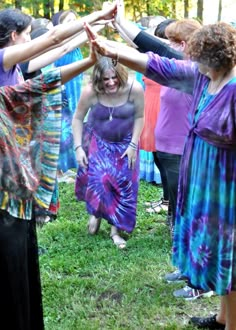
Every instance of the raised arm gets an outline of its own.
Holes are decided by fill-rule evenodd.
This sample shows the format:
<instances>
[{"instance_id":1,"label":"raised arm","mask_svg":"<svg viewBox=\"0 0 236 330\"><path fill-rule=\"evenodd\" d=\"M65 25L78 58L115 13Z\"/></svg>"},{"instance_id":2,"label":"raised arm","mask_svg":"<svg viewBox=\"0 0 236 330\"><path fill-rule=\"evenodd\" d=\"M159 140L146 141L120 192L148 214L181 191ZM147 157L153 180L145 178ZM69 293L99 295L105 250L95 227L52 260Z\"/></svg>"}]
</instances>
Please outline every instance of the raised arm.
<instances>
[{"instance_id":1,"label":"raised arm","mask_svg":"<svg viewBox=\"0 0 236 330\"><path fill-rule=\"evenodd\" d=\"M66 54L78 47L80 47L85 44L88 40L87 34L85 32L81 32L81 33L61 46L60 46L40 55L40 56L37 57L29 61L27 72L30 73L38 70L54 62L61 57ZM92 28L97 32L101 31L104 27L104 25L96 25Z\"/></svg>"},{"instance_id":2,"label":"raised arm","mask_svg":"<svg viewBox=\"0 0 236 330\"><path fill-rule=\"evenodd\" d=\"M89 56L89 57L86 58L78 61L61 67L61 80L62 84L64 84L76 76L89 68L94 65L96 61L96 57L94 53L92 51Z\"/></svg>"},{"instance_id":3,"label":"raised arm","mask_svg":"<svg viewBox=\"0 0 236 330\"><path fill-rule=\"evenodd\" d=\"M123 0L118 0L117 13L115 17L114 25L123 39L130 45L135 47L141 52L146 52L151 51L161 56L164 56L170 58L183 59L183 54L177 51L170 47L164 42L163 42L158 38L149 34L149 33L140 30L136 24L125 19L124 10Z\"/></svg>"},{"instance_id":4,"label":"raised arm","mask_svg":"<svg viewBox=\"0 0 236 330\"><path fill-rule=\"evenodd\" d=\"M101 39L94 33L89 25L85 25L86 31L90 30L88 35L97 52L104 56L107 56L111 58L115 61L117 61L133 70L141 72L150 79L162 85L180 90L187 93L191 94L193 89L195 74L197 70L197 65L190 61L177 60L159 56L159 55L152 52L146 53L141 53L134 49L128 46L114 47L114 43L111 44L108 40Z\"/></svg>"},{"instance_id":5,"label":"raised arm","mask_svg":"<svg viewBox=\"0 0 236 330\"><path fill-rule=\"evenodd\" d=\"M114 4L108 8L93 13L84 17L79 20L75 21L65 24L56 26L51 29L43 35L29 42L12 46L6 47L3 58L3 63L5 70L8 70L18 63L26 61L30 59L38 56L45 52L62 45L65 40L75 35L83 29L83 24L85 21L91 23L104 19L109 19L112 17L114 9L116 5Z\"/></svg>"}]
</instances>

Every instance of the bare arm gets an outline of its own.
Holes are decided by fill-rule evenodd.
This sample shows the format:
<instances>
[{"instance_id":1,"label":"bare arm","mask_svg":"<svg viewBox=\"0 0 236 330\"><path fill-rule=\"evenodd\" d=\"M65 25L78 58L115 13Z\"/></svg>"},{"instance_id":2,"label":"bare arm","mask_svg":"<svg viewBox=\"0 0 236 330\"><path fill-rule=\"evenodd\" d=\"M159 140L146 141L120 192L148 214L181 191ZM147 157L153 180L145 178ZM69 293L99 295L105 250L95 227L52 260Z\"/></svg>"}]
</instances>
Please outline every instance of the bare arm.
<instances>
[{"instance_id":1,"label":"bare arm","mask_svg":"<svg viewBox=\"0 0 236 330\"><path fill-rule=\"evenodd\" d=\"M135 82L135 84L133 87L132 97L133 97L135 108L135 118L132 136L132 140L131 141L136 144L138 144L141 133L143 128L144 122L144 94L142 86L137 82Z\"/></svg>"},{"instance_id":2,"label":"bare arm","mask_svg":"<svg viewBox=\"0 0 236 330\"><path fill-rule=\"evenodd\" d=\"M124 7L123 0L118 0L117 13L115 17L114 25L123 39L130 45L137 49L141 52L146 52L151 51L158 54L158 55L163 56L170 58L183 59L183 54L180 52L168 46L165 40L159 38L144 31L141 31L136 24L125 19Z\"/></svg>"},{"instance_id":3,"label":"bare arm","mask_svg":"<svg viewBox=\"0 0 236 330\"><path fill-rule=\"evenodd\" d=\"M54 62L58 59L62 57L64 55L70 52L76 48L80 47L85 44L88 40L87 34L84 32L82 32L72 39L63 45L49 51L31 60L30 60L27 71L28 73L36 71ZM97 32L103 29L105 25L96 25L92 28Z\"/></svg>"},{"instance_id":4,"label":"bare arm","mask_svg":"<svg viewBox=\"0 0 236 330\"><path fill-rule=\"evenodd\" d=\"M76 111L73 117L72 124L72 128L74 140L75 149L76 153L76 158L78 162L79 165L86 168L88 164L88 161L87 156L84 150L82 145L83 123L85 117L89 109L92 105L93 100L94 96L94 92L90 83L83 91L80 98Z\"/></svg>"},{"instance_id":5,"label":"bare arm","mask_svg":"<svg viewBox=\"0 0 236 330\"><path fill-rule=\"evenodd\" d=\"M64 84L79 74L86 70L92 66L93 66L96 61L95 58L89 57L88 57L84 59L73 63L68 65L62 66L61 69L61 80L62 84Z\"/></svg>"},{"instance_id":6,"label":"bare arm","mask_svg":"<svg viewBox=\"0 0 236 330\"><path fill-rule=\"evenodd\" d=\"M133 87L132 86L132 91L130 99L134 102L135 111L134 124L132 134L131 142L130 144L122 156L122 158L126 156L128 157L128 166L133 169L135 168L136 160L137 159L138 145L141 133L143 128L144 122L144 92L142 87L141 84L136 81L135 80Z\"/></svg>"},{"instance_id":7,"label":"bare arm","mask_svg":"<svg viewBox=\"0 0 236 330\"><path fill-rule=\"evenodd\" d=\"M122 64L128 67L133 70L138 72L145 73L148 60L148 55L140 53L135 49L117 42L117 43L112 41L100 39L97 34L93 30L89 24L85 23L84 28L92 45L99 54L106 56L118 61Z\"/></svg>"},{"instance_id":8,"label":"bare arm","mask_svg":"<svg viewBox=\"0 0 236 330\"><path fill-rule=\"evenodd\" d=\"M86 16L81 19L77 21L59 25L55 26L43 35L29 42L18 45L7 47L4 53L3 62L4 70L8 70L18 63L23 62L31 58L38 56L44 52L54 48L61 44L64 40L69 38L74 35L75 35L83 29L83 24L85 21L90 23L94 23L98 20L105 19L109 19L112 17L115 6L114 5L106 9L98 11Z\"/></svg>"}]
</instances>

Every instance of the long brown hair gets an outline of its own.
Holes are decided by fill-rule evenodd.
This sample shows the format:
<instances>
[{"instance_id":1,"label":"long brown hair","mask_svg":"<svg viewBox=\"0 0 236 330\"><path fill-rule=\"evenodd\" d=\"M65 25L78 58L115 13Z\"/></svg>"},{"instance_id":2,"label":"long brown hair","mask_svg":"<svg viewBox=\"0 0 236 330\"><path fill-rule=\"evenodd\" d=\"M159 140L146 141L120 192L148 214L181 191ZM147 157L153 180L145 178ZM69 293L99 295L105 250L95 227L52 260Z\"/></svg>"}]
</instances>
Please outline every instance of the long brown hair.
<instances>
[{"instance_id":1,"label":"long brown hair","mask_svg":"<svg viewBox=\"0 0 236 330\"><path fill-rule=\"evenodd\" d=\"M105 92L103 78L104 72L108 70L113 70L116 75L119 82L119 87L123 88L127 83L128 79L128 70L122 65L118 62L115 66L113 63L111 58L105 57L101 57L98 61L94 66L93 72L92 75L92 82L93 88L97 93L102 94Z\"/></svg>"}]
</instances>

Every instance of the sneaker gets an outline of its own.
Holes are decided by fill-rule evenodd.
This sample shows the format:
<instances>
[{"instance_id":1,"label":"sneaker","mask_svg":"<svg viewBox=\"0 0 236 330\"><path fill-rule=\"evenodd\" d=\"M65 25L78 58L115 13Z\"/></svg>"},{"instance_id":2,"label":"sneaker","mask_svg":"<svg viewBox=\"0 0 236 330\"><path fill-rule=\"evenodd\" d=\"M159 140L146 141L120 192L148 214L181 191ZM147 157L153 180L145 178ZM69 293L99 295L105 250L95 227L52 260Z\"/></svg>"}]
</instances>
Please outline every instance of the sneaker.
<instances>
[{"instance_id":1,"label":"sneaker","mask_svg":"<svg viewBox=\"0 0 236 330\"><path fill-rule=\"evenodd\" d=\"M217 316L216 314L213 316L204 318L198 317L192 317L189 322L189 324L193 325L198 328L207 329L223 330L225 329L225 325L218 322L217 323L216 316Z\"/></svg>"},{"instance_id":2,"label":"sneaker","mask_svg":"<svg viewBox=\"0 0 236 330\"><path fill-rule=\"evenodd\" d=\"M178 298L183 298L186 300L194 300L201 297L210 297L213 295L213 291L207 291L195 289L189 286L185 286L184 288L177 290L173 292L173 295Z\"/></svg>"},{"instance_id":3,"label":"sneaker","mask_svg":"<svg viewBox=\"0 0 236 330\"><path fill-rule=\"evenodd\" d=\"M179 270L177 270L173 272L165 275L165 280L169 283L176 283L184 281L185 281L188 279L184 276L183 276Z\"/></svg>"}]
</instances>

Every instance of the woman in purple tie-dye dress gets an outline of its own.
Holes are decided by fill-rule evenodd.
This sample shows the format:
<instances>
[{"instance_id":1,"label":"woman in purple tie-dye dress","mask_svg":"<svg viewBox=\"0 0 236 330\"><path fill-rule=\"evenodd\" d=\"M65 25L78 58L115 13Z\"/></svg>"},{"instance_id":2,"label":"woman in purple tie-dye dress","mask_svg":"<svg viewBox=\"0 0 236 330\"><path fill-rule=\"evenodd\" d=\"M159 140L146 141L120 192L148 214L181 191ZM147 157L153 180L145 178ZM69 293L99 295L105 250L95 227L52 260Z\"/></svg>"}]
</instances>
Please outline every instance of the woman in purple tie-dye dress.
<instances>
[{"instance_id":1,"label":"woman in purple tie-dye dress","mask_svg":"<svg viewBox=\"0 0 236 330\"><path fill-rule=\"evenodd\" d=\"M73 129L76 154L79 166L77 175L75 192L78 200L86 201L87 210L90 215L88 230L91 235L97 233L102 218L107 220L111 227L111 236L115 244L120 248L124 248L127 242L119 235L119 231L133 232L136 221L136 210L139 174L138 143L143 125L143 91L141 85L136 81L128 80L128 73L124 67L108 58L102 57L94 67L91 83L84 89L73 120ZM89 109L88 119L85 125L83 121Z\"/></svg>"}]
</instances>

